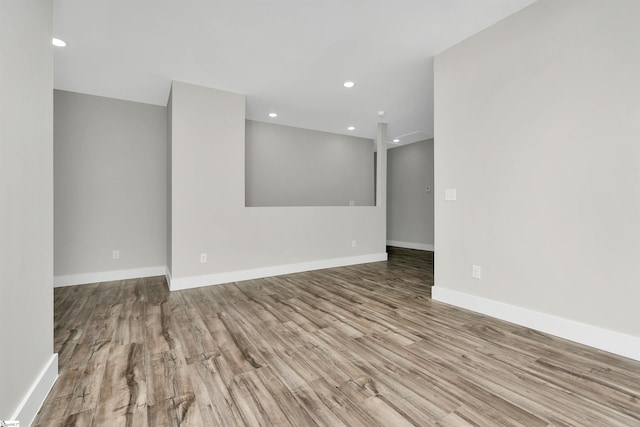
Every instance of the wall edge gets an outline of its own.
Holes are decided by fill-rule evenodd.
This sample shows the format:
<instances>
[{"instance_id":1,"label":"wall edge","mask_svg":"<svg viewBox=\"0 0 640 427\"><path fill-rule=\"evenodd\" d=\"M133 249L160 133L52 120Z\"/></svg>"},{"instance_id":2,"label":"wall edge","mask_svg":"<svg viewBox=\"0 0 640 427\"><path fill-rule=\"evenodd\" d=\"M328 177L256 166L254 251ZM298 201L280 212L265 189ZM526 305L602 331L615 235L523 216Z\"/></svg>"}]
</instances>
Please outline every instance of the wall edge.
<instances>
[{"instance_id":1,"label":"wall edge","mask_svg":"<svg viewBox=\"0 0 640 427\"><path fill-rule=\"evenodd\" d=\"M58 353L53 353L50 358L16 409L11 419L20 421L22 425L27 426L31 425L36 416L58 377Z\"/></svg>"}]
</instances>

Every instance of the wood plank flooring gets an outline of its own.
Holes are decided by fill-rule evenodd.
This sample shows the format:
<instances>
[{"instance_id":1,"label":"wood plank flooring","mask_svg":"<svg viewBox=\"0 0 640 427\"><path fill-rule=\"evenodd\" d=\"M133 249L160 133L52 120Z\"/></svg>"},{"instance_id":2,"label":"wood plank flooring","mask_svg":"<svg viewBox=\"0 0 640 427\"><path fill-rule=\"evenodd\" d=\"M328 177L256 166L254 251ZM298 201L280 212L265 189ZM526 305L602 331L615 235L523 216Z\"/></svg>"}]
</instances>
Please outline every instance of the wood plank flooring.
<instances>
[{"instance_id":1,"label":"wood plank flooring","mask_svg":"<svg viewBox=\"0 0 640 427\"><path fill-rule=\"evenodd\" d=\"M640 363L430 300L430 286L433 282L432 253L390 247L390 261L275 277L169 293L162 277L59 288L55 289L55 351L59 353L60 375L36 419L35 426L551 426L640 426Z\"/></svg>"}]
</instances>

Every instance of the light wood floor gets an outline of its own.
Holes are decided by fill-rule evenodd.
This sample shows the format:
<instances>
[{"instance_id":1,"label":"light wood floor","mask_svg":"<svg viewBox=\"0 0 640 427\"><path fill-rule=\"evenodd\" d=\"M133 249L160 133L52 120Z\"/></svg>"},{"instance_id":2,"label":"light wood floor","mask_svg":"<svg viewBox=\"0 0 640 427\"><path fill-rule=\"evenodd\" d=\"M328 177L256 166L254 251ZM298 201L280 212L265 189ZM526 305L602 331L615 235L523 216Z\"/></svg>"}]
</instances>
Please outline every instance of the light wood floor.
<instances>
[{"instance_id":1,"label":"light wood floor","mask_svg":"<svg viewBox=\"0 0 640 427\"><path fill-rule=\"evenodd\" d=\"M269 278L169 293L163 278L142 279L55 289L55 351L59 353L60 375L34 424L38 426L321 426L618 426L640 426L640 363L430 300L433 261L429 252L391 249L391 261Z\"/></svg>"}]
</instances>

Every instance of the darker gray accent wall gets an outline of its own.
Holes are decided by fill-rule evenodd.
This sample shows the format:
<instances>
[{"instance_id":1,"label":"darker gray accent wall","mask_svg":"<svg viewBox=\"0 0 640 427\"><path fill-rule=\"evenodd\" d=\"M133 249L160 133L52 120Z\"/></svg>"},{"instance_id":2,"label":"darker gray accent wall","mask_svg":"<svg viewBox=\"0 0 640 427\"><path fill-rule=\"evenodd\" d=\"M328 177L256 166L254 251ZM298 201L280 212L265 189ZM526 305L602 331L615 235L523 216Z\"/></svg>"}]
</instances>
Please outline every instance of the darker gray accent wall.
<instances>
[{"instance_id":1,"label":"darker gray accent wall","mask_svg":"<svg viewBox=\"0 0 640 427\"><path fill-rule=\"evenodd\" d=\"M431 246L434 244L434 207L433 186L434 174L433 139L418 142L388 150L388 159L387 226L387 240Z\"/></svg>"},{"instance_id":2,"label":"darker gray accent wall","mask_svg":"<svg viewBox=\"0 0 640 427\"><path fill-rule=\"evenodd\" d=\"M368 139L247 120L246 125L246 149L245 153L246 175L245 206L348 206L352 200L355 206L373 206L375 197L374 188L374 168L373 141Z\"/></svg>"},{"instance_id":3,"label":"darker gray accent wall","mask_svg":"<svg viewBox=\"0 0 640 427\"><path fill-rule=\"evenodd\" d=\"M54 172L55 194L55 276L166 266L167 218L167 112L165 107L55 90L54 96ZM120 250L120 259L112 259L112 250Z\"/></svg>"}]
</instances>

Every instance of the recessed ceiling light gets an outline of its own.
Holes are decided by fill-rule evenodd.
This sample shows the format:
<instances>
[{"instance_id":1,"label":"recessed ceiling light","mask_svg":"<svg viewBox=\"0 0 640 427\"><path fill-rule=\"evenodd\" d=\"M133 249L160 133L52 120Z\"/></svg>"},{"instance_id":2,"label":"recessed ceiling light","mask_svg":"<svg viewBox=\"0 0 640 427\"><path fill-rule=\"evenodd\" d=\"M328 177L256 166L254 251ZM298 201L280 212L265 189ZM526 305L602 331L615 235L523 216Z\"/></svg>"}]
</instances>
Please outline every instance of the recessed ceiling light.
<instances>
[{"instance_id":1,"label":"recessed ceiling light","mask_svg":"<svg viewBox=\"0 0 640 427\"><path fill-rule=\"evenodd\" d=\"M278 114L274 112L270 113L267 115L272 118L274 118L278 117Z\"/></svg>"},{"instance_id":2,"label":"recessed ceiling light","mask_svg":"<svg viewBox=\"0 0 640 427\"><path fill-rule=\"evenodd\" d=\"M52 44L57 47L64 47L68 44L67 43L60 39L56 38L52 38Z\"/></svg>"},{"instance_id":3,"label":"recessed ceiling light","mask_svg":"<svg viewBox=\"0 0 640 427\"><path fill-rule=\"evenodd\" d=\"M345 81L343 84L344 87L347 88L353 88L355 86L355 82L351 81Z\"/></svg>"},{"instance_id":4,"label":"recessed ceiling light","mask_svg":"<svg viewBox=\"0 0 640 427\"><path fill-rule=\"evenodd\" d=\"M393 140L394 143L399 143L400 141L400 139L396 139L398 138L394 139Z\"/></svg>"},{"instance_id":5,"label":"recessed ceiling light","mask_svg":"<svg viewBox=\"0 0 640 427\"><path fill-rule=\"evenodd\" d=\"M351 131L355 130L355 127L354 126L350 126L347 128L350 132Z\"/></svg>"}]
</instances>

